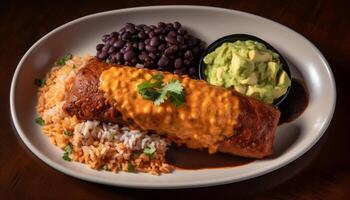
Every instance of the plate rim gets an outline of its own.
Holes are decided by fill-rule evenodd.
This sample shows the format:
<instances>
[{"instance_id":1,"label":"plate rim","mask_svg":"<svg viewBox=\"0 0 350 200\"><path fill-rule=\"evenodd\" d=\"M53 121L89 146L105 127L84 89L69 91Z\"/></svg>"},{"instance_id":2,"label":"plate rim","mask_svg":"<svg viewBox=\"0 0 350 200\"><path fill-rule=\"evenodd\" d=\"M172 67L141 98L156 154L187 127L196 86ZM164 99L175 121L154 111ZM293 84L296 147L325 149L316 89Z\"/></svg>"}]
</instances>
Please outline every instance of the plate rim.
<instances>
[{"instance_id":1,"label":"plate rim","mask_svg":"<svg viewBox=\"0 0 350 200\"><path fill-rule=\"evenodd\" d=\"M66 23L54 29L35 42L25 53L16 67L11 83L10 92L10 111L13 124L17 133L27 148L37 157L46 164L67 175L87 181L116 186L147 189L165 189L186 188L203 187L219 185L237 182L254 178L269 173L287 165L306 153L309 149L315 145L324 134L332 120L334 114L336 103L336 86L334 76L329 64L319 49L311 42L301 34L284 25L269 19L253 14L232 9L207 6L185 5L163 5L161 6L146 6L126 8L100 12L81 17ZM282 28L289 32L296 34L306 41L311 48L320 57L321 61L326 68L327 75L330 79L330 86L333 90L334 94L332 98L332 105L330 114L320 128L320 132L315 140L314 140L306 147L292 155L286 160L273 166L266 167L255 173L233 179L229 177L227 178L193 182L180 184L176 183L158 184L154 182L146 184L139 183L117 182L91 176L84 176L79 173L75 173L70 169L62 165L53 162L31 144L30 140L26 137L19 123L15 105L15 95L17 79L24 62L31 53L41 42L45 40L53 34L69 26L95 17L118 13L147 10L153 10L155 9L192 9L230 13L235 13L249 18L253 18L271 23L271 22L277 24Z\"/></svg>"}]
</instances>

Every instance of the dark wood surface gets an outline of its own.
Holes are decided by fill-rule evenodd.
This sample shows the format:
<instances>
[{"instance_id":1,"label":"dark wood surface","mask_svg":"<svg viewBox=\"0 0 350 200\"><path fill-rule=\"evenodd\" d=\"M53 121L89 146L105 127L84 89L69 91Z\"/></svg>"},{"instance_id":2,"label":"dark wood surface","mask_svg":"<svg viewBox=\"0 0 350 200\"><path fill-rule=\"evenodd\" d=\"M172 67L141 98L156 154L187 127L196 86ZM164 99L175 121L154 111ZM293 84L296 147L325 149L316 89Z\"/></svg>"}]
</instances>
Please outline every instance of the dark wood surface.
<instances>
[{"instance_id":1,"label":"dark wood surface","mask_svg":"<svg viewBox=\"0 0 350 200\"><path fill-rule=\"evenodd\" d=\"M146 198L169 199L281 199L350 199L350 132L347 126L350 122L350 97L349 84L345 81L350 81L350 47L350 6L344 1L319 0L311 1L249 1L245 0L235 1L216 1L212 3L192 0L180 1L171 0L165 1L108 1L54 1L31 2L0 2L0 77L1 83L0 88L1 94L0 113L0 199L142 199ZM214 6L235 9L252 13L274 20L291 28L303 35L310 40L322 51L332 68L337 83L337 105L333 119L323 138L307 153L286 167L264 176L250 180L238 183L206 188L173 190L148 190L121 188L101 185L84 181L67 176L50 167L33 155L21 142L12 126L9 110L9 91L11 79L17 64L23 55L33 43L50 31L63 24L79 17L102 11L138 6L156 5L154 4L194 4Z\"/></svg>"}]
</instances>

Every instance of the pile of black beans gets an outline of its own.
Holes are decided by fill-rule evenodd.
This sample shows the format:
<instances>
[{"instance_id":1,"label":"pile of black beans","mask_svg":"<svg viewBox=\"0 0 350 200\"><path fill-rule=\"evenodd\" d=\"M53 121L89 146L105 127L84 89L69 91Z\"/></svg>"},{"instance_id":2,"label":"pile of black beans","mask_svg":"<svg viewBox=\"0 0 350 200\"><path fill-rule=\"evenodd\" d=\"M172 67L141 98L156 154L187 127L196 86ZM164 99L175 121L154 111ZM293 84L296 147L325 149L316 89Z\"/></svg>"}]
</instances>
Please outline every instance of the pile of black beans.
<instances>
[{"instance_id":1,"label":"pile of black beans","mask_svg":"<svg viewBox=\"0 0 350 200\"><path fill-rule=\"evenodd\" d=\"M186 31L179 22L169 23L159 22L157 26L153 25L148 26L143 24L137 25L130 23L128 23L117 32L113 32L102 37L102 43L98 44L96 47L97 52L96 57L101 60L104 60L110 63L154 69L171 72L176 74L183 75L187 74L194 78L198 76L198 65L200 57L205 47L205 43L199 39L187 33L187 29Z\"/></svg>"}]
</instances>

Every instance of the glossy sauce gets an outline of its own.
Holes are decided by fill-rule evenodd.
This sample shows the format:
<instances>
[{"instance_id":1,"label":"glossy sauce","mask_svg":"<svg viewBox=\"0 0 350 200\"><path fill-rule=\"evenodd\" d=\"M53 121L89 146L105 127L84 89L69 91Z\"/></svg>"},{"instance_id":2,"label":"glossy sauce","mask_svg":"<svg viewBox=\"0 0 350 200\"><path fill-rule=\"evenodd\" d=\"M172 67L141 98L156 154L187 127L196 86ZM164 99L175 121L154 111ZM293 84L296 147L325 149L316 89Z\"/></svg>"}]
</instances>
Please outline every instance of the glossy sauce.
<instances>
[{"instance_id":1,"label":"glossy sauce","mask_svg":"<svg viewBox=\"0 0 350 200\"><path fill-rule=\"evenodd\" d=\"M185 103L178 107L173 104L167 102L163 103L158 106L149 100L145 100L137 91L137 85L143 82L151 79L152 75L160 72L149 70L127 67L112 67L107 70L103 71L100 77L100 88L107 95L107 99L113 99L115 102L115 108L123 114L124 120L131 118L142 130L153 130L159 133L166 133L168 137L179 144L181 143L185 144L190 148L208 148L209 153L216 153L218 145L226 137L230 137L234 134L233 132L239 112L239 108L238 97L234 95L231 91L219 87L208 85L205 81L194 80L187 77L181 77L168 73L163 73L165 84L172 79L176 79L180 81L186 92L186 99Z\"/></svg>"},{"instance_id":2,"label":"glossy sauce","mask_svg":"<svg viewBox=\"0 0 350 200\"><path fill-rule=\"evenodd\" d=\"M247 158L220 153L213 154L209 154L205 151L185 148L186 147L178 147L174 145L168 149L166 158L168 163L171 164L179 169L192 170L204 169L209 168L216 168L233 167L240 166L251 163L257 159ZM290 92L284 102L280 105L279 109L281 112L281 116L279 124L290 122L296 119L303 113L306 108L308 104L308 94L307 90L301 80L293 79L292 86Z\"/></svg>"},{"instance_id":3,"label":"glossy sauce","mask_svg":"<svg viewBox=\"0 0 350 200\"><path fill-rule=\"evenodd\" d=\"M175 144L168 149L166 156L166 162L174 166L179 169L184 169L193 170L211 168L233 167L238 166L244 165L252 162L256 160L251 158L245 158L222 153L210 154L209 155L207 151L203 150L190 149L185 147L177 147Z\"/></svg>"},{"instance_id":4,"label":"glossy sauce","mask_svg":"<svg viewBox=\"0 0 350 200\"><path fill-rule=\"evenodd\" d=\"M132 118L137 125L146 130L155 130L158 132L167 132L168 136L179 143L184 143L191 148L209 148L209 152L215 153L217 148L215 145L225 137L229 137L233 135L232 131L234 128L239 111L237 98L231 95L226 89L214 88L202 81L192 80L187 77L183 78L169 74L164 74L164 82L174 79L179 79L186 91L186 103L178 108L171 104L165 103L159 106L155 106L152 101L145 100L137 93L137 85L151 78L155 71L142 71L136 68L130 68L126 67L120 68L113 67L101 73L100 80L100 88L116 102L116 108L127 118ZM248 164L256 159L244 158L221 153L210 154L205 150L191 149L184 147L178 147L174 144L167 152L166 158L168 163L180 169L201 169L210 168L233 167ZM292 87L288 96L284 102L280 105L281 115L280 123L289 122L297 118L305 109L308 103L308 95L306 89L299 80L293 79ZM210 109L212 103L215 103L215 110ZM226 111L227 112L216 112L216 110ZM217 121L218 118L223 120Z\"/></svg>"}]
</instances>

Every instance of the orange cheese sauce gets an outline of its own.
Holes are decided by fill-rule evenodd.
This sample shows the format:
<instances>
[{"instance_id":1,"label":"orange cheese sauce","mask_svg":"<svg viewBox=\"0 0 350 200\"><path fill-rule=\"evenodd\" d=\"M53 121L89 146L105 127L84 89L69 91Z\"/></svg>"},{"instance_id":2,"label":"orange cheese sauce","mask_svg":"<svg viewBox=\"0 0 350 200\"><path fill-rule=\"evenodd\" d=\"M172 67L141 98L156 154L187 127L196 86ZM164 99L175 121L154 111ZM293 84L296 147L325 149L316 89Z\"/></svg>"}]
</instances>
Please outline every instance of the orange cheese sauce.
<instances>
[{"instance_id":1,"label":"orange cheese sauce","mask_svg":"<svg viewBox=\"0 0 350 200\"><path fill-rule=\"evenodd\" d=\"M231 137L234 133L234 129L239 111L239 107L238 98L226 89L209 85L205 81L193 80L186 76L179 76L168 73L161 73L165 76L163 80L165 84L172 79L176 79L180 81L185 90L185 103L177 107L168 101L158 106L151 101L143 98L137 91L137 86L144 81L151 79L152 75L160 72L152 70L141 69L129 67L112 67L107 70L103 71L100 77L100 90L104 91L108 99L114 100L116 110L121 112L125 120L130 119L143 130L152 130L160 134L165 134L174 141L179 144L185 144L190 148L208 148L210 153L216 153L219 143L227 137Z\"/></svg>"}]
</instances>

